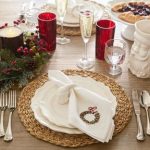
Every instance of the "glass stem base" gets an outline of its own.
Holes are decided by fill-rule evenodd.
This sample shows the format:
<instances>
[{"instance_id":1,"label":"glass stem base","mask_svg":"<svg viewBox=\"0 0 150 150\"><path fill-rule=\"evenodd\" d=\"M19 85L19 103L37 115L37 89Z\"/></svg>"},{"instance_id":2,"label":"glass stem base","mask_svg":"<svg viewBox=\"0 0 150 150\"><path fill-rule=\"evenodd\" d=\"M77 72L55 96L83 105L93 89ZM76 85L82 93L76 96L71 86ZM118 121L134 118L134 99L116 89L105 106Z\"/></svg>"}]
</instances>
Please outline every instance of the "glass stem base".
<instances>
[{"instance_id":1,"label":"glass stem base","mask_svg":"<svg viewBox=\"0 0 150 150\"><path fill-rule=\"evenodd\" d=\"M71 42L71 40L65 37L58 37L56 41L58 43L56 44L61 44L62 45L67 44Z\"/></svg>"},{"instance_id":2,"label":"glass stem base","mask_svg":"<svg viewBox=\"0 0 150 150\"><path fill-rule=\"evenodd\" d=\"M93 60L90 58L81 58L77 64L77 68L78 66L80 69L87 70L91 69L94 65L94 60Z\"/></svg>"},{"instance_id":3,"label":"glass stem base","mask_svg":"<svg viewBox=\"0 0 150 150\"><path fill-rule=\"evenodd\" d=\"M109 70L109 74L114 75L118 75L122 73L122 70L120 66L111 66Z\"/></svg>"}]
</instances>

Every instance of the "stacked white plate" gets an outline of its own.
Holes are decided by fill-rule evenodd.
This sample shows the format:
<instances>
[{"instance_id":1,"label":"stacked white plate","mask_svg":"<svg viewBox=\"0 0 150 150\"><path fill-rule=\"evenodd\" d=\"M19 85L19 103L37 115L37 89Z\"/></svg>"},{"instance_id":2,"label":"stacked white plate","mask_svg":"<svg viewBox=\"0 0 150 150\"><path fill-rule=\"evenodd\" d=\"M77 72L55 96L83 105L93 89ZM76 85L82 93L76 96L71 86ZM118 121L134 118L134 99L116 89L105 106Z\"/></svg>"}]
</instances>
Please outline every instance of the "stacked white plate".
<instances>
[{"instance_id":1,"label":"stacked white plate","mask_svg":"<svg viewBox=\"0 0 150 150\"><path fill-rule=\"evenodd\" d=\"M64 26L71 27L78 27L79 25L79 15L80 9L84 9L86 7L90 7L90 8L94 13L94 24L97 21L103 16L104 10L105 7L101 4L93 1L87 1L79 3L78 3L74 0L70 1L69 0L68 10L67 8L67 13L64 20ZM55 13L57 16L56 6L54 1L51 1L50 3L43 6L42 7L43 11L49 11ZM59 19L58 17L58 24L60 24Z\"/></svg>"},{"instance_id":2,"label":"stacked white plate","mask_svg":"<svg viewBox=\"0 0 150 150\"><path fill-rule=\"evenodd\" d=\"M37 121L43 125L55 131L61 132L69 134L82 134L82 131L70 125L67 126L59 125L57 121L59 117L60 122L61 121L61 119L63 124L63 119L66 120L67 114L65 114L59 110L58 109L56 106L57 105L55 101L52 101L50 106L47 100L49 93L53 93L54 92L53 90L55 85L51 84L52 85L45 83L41 88L37 89L35 94L31 101L31 108ZM70 79L77 85L98 94L99 95L111 101L112 105L112 109L114 114L115 114L116 105L117 105L116 101L116 97L112 94L109 88L102 83L100 82L98 82L89 77L73 76L69 76ZM64 109L67 109L66 106L64 105ZM49 117L52 116L52 117L50 120ZM54 119L57 118L56 120Z\"/></svg>"}]
</instances>

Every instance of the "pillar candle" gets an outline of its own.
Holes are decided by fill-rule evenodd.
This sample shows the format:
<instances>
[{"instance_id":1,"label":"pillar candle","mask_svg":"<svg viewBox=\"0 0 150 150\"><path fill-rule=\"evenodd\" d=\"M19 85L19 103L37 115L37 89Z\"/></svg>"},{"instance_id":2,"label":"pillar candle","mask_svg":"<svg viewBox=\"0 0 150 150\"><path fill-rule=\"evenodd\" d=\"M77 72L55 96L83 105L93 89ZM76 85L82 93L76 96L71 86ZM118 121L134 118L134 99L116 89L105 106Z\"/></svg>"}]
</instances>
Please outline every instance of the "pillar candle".
<instances>
[{"instance_id":1,"label":"pillar candle","mask_svg":"<svg viewBox=\"0 0 150 150\"><path fill-rule=\"evenodd\" d=\"M2 29L0 29L0 48L6 49L10 49L15 52L16 52L17 48L23 45L23 33L21 29L17 27L11 26L7 27L6 27Z\"/></svg>"}]
</instances>

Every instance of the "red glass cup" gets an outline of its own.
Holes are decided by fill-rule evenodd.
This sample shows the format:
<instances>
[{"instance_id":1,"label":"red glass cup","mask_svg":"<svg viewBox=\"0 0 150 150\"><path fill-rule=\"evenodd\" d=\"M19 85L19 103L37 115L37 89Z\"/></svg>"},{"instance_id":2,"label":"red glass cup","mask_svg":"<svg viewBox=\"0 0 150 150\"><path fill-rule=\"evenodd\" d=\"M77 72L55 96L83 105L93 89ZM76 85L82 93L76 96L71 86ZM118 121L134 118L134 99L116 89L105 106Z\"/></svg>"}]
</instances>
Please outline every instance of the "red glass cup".
<instances>
[{"instance_id":1,"label":"red glass cup","mask_svg":"<svg viewBox=\"0 0 150 150\"><path fill-rule=\"evenodd\" d=\"M39 14L38 19L39 30L40 40L41 38L44 42L44 44L42 44L46 47L44 47L47 51L51 52L55 52L54 51L56 48L56 15L53 13L48 12L44 12L44 13Z\"/></svg>"},{"instance_id":2,"label":"red glass cup","mask_svg":"<svg viewBox=\"0 0 150 150\"><path fill-rule=\"evenodd\" d=\"M100 60L105 60L104 58L105 44L107 41L114 38L115 28L116 27L115 22L111 21L113 20L108 20L104 19L106 20L99 20L96 25L96 58Z\"/></svg>"}]
</instances>

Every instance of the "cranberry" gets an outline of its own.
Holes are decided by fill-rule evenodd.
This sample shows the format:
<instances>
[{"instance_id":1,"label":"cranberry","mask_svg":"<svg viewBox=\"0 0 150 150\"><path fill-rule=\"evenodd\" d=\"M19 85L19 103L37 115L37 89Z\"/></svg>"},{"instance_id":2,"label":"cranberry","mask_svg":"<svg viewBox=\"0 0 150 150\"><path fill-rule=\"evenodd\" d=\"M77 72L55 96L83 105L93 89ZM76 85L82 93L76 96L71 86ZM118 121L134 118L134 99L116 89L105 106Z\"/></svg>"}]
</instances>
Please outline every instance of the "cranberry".
<instances>
[{"instance_id":1,"label":"cranberry","mask_svg":"<svg viewBox=\"0 0 150 150\"><path fill-rule=\"evenodd\" d=\"M123 8L123 12L126 12L131 10L131 8L127 6Z\"/></svg>"},{"instance_id":2,"label":"cranberry","mask_svg":"<svg viewBox=\"0 0 150 150\"><path fill-rule=\"evenodd\" d=\"M12 22L15 24L17 24L17 22L15 21Z\"/></svg>"},{"instance_id":3,"label":"cranberry","mask_svg":"<svg viewBox=\"0 0 150 150\"><path fill-rule=\"evenodd\" d=\"M148 8L148 5L144 5L144 8Z\"/></svg>"},{"instance_id":4,"label":"cranberry","mask_svg":"<svg viewBox=\"0 0 150 150\"><path fill-rule=\"evenodd\" d=\"M29 49L29 54L31 55L35 54L34 53L32 49Z\"/></svg>"},{"instance_id":5,"label":"cranberry","mask_svg":"<svg viewBox=\"0 0 150 150\"><path fill-rule=\"evenodd\" d=\"M18 53L22 52L21 48L18 48L17 51Z\"/></svg>"},{"instance_id":6,"label":"cranberry","mask_svg":"<svg viewBox=\"0 0 150 150\"><path fill-rule=\"evenodd\" d=\"M140 4L137 8L139 9L143 9L145 7L141 5Z\"/></svg>"},{"instance_id":7,"label":"cranberry","mask_svg":"<svg viewBox=\"0 0 150 150\"><path fill-rule=\"evenodd\" d=\"M140 16L144 16L148 15L144 12L139 13Z\"/></svg>"},{"instance_id":8,"label":"cranberry","mask_svg":"<svg viewBox=\"0 0 150 150\"><path fill-rule=\"evenodd\" d=\"M143 11L144 10L140 9L139 8L138 13L142 13Z\"/></svg>"},{"instance_id":9,"label":"cranberry","mask_svg":"<svg viewBox=\"0 0 150 150\"><path fill-rule=\"evenodd\" d=\"M24 51L28 51L28 48L26 47L25 46Z\"/></svg>"},{"instance_id":10,"label":"cranberry","mask_svg":"<svg viewBox=\"0 0 150 150\"><path fill-rule=\"evenodd\" d=\"M0 29L2 29L6 26L0 26Z\"/></svg>"},{"instance_id":11,"label":"cranberry","mask_svg":"<svg viewBox=\"0 0 150 150\"><path fill-rule=\"evenodd\" d=\"M22 23L25 23L25 20L22 20Z\"/></svg>"},{"instance_id":12,"label":"cranberry","mask_svg":"<svg viewBox=\"0 0 150 150\"><path fill-rule=\"evenodd\" d=\"M138 15L140 13L138 11L134 11L133 13L134 15Z\"/></svg>"}]
</instances>

